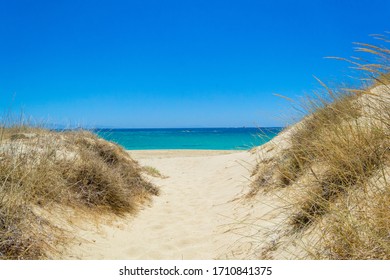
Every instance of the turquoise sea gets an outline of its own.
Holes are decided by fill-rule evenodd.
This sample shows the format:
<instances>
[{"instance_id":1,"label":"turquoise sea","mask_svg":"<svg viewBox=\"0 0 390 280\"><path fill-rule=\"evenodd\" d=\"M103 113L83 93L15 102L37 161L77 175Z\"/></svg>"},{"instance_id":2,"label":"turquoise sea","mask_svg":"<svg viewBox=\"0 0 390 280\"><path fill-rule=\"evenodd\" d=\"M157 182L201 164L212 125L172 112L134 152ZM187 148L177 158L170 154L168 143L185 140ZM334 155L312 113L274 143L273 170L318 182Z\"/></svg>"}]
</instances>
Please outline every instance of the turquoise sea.
<instances>
[{"instance_id":1,"label":"turquoise sea","mask_svg":"<svg viewBox=\"0 0 390 280\"><path fill-rule=\"evenodd\" d=\"M283 129L278 127L271 128L182 128L160 129L99 129L93 130L97 135L105 139L116 143L128 150L143 150L166 149L198 149L221 150L245 150L264 144L277 135Z\"/></svg>"}]
</instances>

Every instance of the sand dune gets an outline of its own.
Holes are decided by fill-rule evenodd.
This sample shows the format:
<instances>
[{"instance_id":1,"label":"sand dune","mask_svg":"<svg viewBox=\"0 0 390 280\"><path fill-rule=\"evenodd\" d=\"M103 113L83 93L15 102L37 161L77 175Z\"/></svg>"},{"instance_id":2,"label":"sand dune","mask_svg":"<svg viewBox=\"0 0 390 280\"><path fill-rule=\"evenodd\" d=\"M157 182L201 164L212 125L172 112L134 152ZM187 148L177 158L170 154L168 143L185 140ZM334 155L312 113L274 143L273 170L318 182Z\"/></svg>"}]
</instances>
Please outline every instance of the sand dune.
<instances>
[{"instance_id":1,"label":"sand dune","mask_svg":"<svg viewBox=\"0 0 390 280\"><path fill-rule=\"evenodd\" d=\"M70 248L64 258L77 259L209 259L235 257L230 250L239 238L236 232L229 230L237 226L238 213L237 208L242 208L242 202L236 201L248 187L250 183L250 175L256 160L256 156L248 152L228 151L175 151L133 151L129 152L133 158L139 161L141 165L151 166L159 170L167 178L148 178L161 188L161 195L154 198L151 205L141 210L136 217L131 217L117 221L110 225L102 225L97 229L85 228L79 232L77 236L82 236L85 240ZM238 258L247 257L243 255Z\"/></svg>"}]
</instances>

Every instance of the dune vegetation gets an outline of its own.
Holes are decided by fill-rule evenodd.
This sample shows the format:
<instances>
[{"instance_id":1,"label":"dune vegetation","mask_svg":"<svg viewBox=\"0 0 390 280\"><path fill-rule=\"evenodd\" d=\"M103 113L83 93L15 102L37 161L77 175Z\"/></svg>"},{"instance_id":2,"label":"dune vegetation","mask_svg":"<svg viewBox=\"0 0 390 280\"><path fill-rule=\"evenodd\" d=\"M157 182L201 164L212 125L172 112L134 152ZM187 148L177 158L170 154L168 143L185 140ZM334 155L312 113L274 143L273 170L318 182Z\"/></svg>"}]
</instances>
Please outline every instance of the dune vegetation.
<instances>
[{"instance_id":1,"label":"dune vegetation","mask_svg":"<svg viewBox=\"0 0 390 280\"><path fill-rule=\"evenodd\" d=\"M103 214L121 216L128 213L133 214L142 203L158 193L158 189L141 177L141 168L121 147L98 138L90 132L82 131L55 132L22 124L14 125L7 125L0 126L0 259L42 259L58 257L58 251L70 238L74 238L65 228L60 227L58 221L53 221L54 213L63 213L72 209L79 213L84 213L85 217L102 216Z\"/></svg>"},{"instance_id":2,"label":"dune vegetation","mask_svg":"<svg viewBox=\"0 0 390 280\"><path fill-rule=\"evenodd\" d=\"M361 86L356 88L328 88L322 83L324 90L305 98L299 109L307 114L300 122L288 128L272 141L259 149L260 160L254 173L255 179L247 198L254 199L261 194L283 193L286 204L284 216L279 225L279 229L258 252L258 256L265 258L330 259L390 259L390 75L390 50L385 46L390 42L386 37L377 35L379 45L357 44L357 51L369 56L373 60L361 59L347 60L361 75Z\"/></svg>"}]
</instances>

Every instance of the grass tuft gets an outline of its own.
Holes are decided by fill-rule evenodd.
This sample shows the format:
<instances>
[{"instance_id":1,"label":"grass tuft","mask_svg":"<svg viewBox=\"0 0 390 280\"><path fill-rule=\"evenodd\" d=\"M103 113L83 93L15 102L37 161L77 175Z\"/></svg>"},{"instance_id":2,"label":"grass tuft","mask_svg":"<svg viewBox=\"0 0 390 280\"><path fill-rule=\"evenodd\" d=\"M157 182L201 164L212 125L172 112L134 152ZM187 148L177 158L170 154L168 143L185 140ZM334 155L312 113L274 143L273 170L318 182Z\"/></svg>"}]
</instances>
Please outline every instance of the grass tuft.
<instances>
[{"instance_id":1,"label":"grass tuft","mask_svg":"<svg viewBox=\"0 0 390 280\"><path fill-rule=\"evenodd\" d=\"M169 177L163 175L159 170L154 167L150 166L143 166L142 168L142 172L143 171L147 174L153 177L154 177L165 179Z\"/></svg>"},{"instance_id":2,"label":"grass tuft","mask_svg":"<svg viewBox=\"0 0 390 280\"><path fill-rule=\"evenodd\" d=\"M96 215L109 214L122 215L135 212L142 203L159 193L158 189L142 177L141 168L121 147L98 138L94 134L85 131L69 132L55 132L23 125L3 125L0 130L0 259L43 259L56 254L58 245L64 243L66 233L42 215L42 210L49 211L53 208L69 207Z\"/></svg>"}]
</instances>

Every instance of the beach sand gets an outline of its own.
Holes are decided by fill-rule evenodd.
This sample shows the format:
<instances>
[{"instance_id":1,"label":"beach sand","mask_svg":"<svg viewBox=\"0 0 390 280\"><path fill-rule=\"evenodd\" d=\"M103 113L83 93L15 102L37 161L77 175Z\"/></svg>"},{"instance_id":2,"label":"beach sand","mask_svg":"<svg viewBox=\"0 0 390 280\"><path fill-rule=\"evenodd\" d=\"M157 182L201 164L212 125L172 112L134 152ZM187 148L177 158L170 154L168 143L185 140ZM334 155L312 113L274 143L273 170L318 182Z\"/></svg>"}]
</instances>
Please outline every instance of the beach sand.
<instances>
[{"instance_id":1,"label":"beach sand","mask_svg":"<svg viewBox=\"0 0 390 280\"><path fill-rule=\"evenodd\" d=\"M64 255L64 259L215 259L232 257L231 248L236 242L239 236L229 229L237 226L237 207L243 208L239 199L244 191L248 191L250 180L250 175L256 162L256 156L248 151L217 151L195 150L150 150L146 151L129 151L130 155L143 166L151 166L160 171L164 178L147 177L162 190L158 197L154 197L150 205L143 207L136 216L120 219L110 224L104 224L93 228L84 227L76 234L84 239L77 243Z\"/></svg>"}]
</instances>

